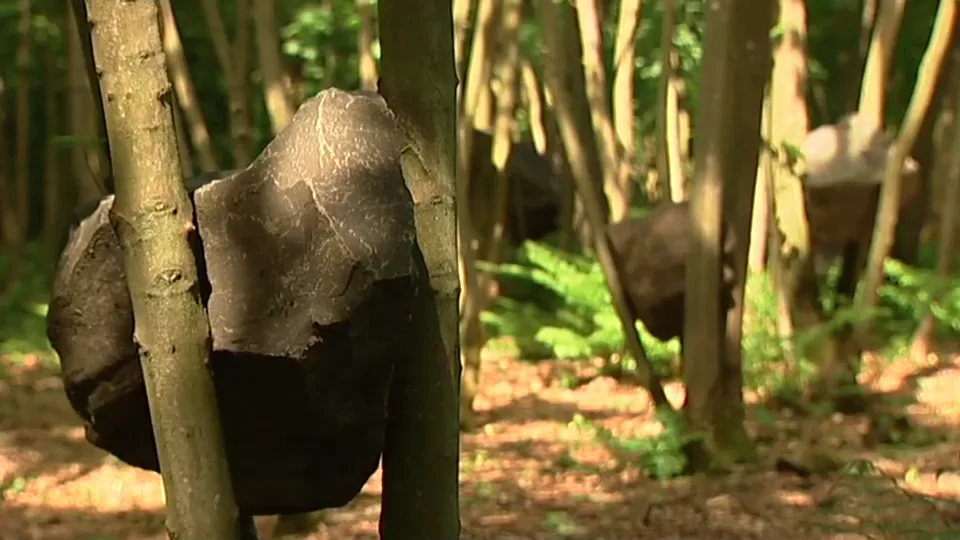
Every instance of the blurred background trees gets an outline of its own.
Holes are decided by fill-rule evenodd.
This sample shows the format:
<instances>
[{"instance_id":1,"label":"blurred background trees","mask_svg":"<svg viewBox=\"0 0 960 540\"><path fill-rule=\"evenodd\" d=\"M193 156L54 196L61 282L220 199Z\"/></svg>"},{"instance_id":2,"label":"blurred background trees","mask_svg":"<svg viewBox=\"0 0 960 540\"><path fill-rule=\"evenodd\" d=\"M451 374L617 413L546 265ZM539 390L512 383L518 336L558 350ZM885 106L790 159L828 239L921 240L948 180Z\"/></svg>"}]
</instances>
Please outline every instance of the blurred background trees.
<instances>
[{"instance_id":1,"label":"blurred background trees","mask_svg":"<svg viewBox=\"0 0 960 540\"><path fill-rule=\"evenodd\" d=\"M745 276L742 293L741 371L732 384L804 408L815 395L843 410L869 410L856 381L872 374L864 358L924 355L954 341L960 326L960 280L949 272L956 257L955 231L958 53L953 13L938 15L939 3L896 0L770 0L770 9L711 20L705 1L580 0L572 3L456 0L453 5L460 130L457 167L464 378L461 424L473 429L472 401L483 384L483 359L505 354L526 360L600 359L595 374L641 383L657 396L661 382L723 368L722 362L699 358L722 345L696 345L696 367L679 365L680 336L663 341L637 323L638 343L626 347L623 320L637 318L639 306L613 301L644 276L601 262L606 223L647 216L652 207L691 199L710 159L721 159L717 180L734 199L725 201L713 229L732 225L736 244L732 268ZM203 0L197 3L160 1L166 51L178 109L177 126L187 177L219 169L243 168L286 123L303 99L326 87L376 89L380 51L374 0ZM110 184L99 114L85 69L78 29L64 0L21 0L0 6L0 49L8 56L0 68L0 338L8 351L43 343L41 323L12 307L42 303L49 275L77 209L106 195ZM708 36L735 22L747 49L769 50L769 61L759 76L729 59L709 60ZM716 91L724 95L715 107L744 109L716 125L704 108ZM867 263L875 221L892 227L892 237L875 245L877 270ZM880 188L890 144L908 161ZM877 275L862 301L854 302L862 270ZM554 371L548 379L574 387L586 380ZM915 126L904 125L909 105ZM878 206L881 190L891 199ZM880 205L888 218L875 220ZM718 328L730 332L730 317Z\"/></svg>"}]
</instances>

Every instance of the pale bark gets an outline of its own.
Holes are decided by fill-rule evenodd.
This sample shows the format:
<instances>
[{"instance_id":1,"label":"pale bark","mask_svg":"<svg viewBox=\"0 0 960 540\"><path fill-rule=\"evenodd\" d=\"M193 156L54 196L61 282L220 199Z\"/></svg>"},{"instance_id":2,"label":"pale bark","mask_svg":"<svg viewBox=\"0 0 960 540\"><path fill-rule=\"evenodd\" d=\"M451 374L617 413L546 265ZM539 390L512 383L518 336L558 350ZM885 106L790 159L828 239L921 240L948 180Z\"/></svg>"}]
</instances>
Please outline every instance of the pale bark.
<instances>
[{"instance_id":1,"label":"pale bark","mask_svg":"<svg viewBox=\"0 0 960 540\"><path fill-rule=\"evenodd\" d=\"M763 272L767 266L767 248L770 244L769 237L771 206L768 193L773 162L773 158L769 150L763 150L760 154L759 165L757 169L754 207L751 219L750 243L747 266L751 274ZM771 105L769 97L764 100L764 108L761 125L762 138L768 138L770 133Z\"/></svg>"},{"instance_id":2,"label":"pale bark","mask_svg":"<svg viewBox=\"0 0 960 540\"><path fill-rule=\"evenodd\" d=\"M470 37L470 23L472 8L475 3L474 0L453 0L454 38L455 67L458 80L458 103L459 103L465 87L464 83L466 56L465 58L466 46Z\"/></svg>"},{"instance_id":3,"label":"pale bark","mask_svg":"<svg viewBox=\"0 0 960 540\"><path fill-rule=\"evenodd\" d=\"M622 151L618 174L617 183L626 200L628 207L633 194L632 164L635 159L636 151L634 110L635 42L640 20L640 0L620 0L619 16L614 51L613 112L614 128Z\"/></svg>"},{"instance_id":4,"label":"pale bark","mask_svg":"<svg viewBox=\"0 0 960 540\"><path fill-rule=\"evenodd\" d=\"M523 59L521 65L521 76L524 94L527 103L530 129L532 140L537 151L541 155L546 155L548 150L548 139L544 98L541 91L541 85L535 69L528 60Z\"/></svg>"},{"instance_id":5,"label":"pale bark","mask_svg":"<svg viewBox=\"0 0 960 540\"><path fill-rule=\"evenodd\" d=\"M945 188L943 192L943 208L938 226L939 231L938 258L935 273L942 278L947 278L952 269L956 248L956 244L958 213L957 209L960 204L960 122L953 121L950 150L947 155L950 162L944 173ZM935 324L933 314L928 312L923 318L913 336L911 347L911 354L916 359L925 359L930 353ZM960 84L954 91L953 99L955 110L960 110Z\"/></svg>"},{"instance_id":6,"label":"pale bark","mask_svg":"<svg viewBox=\"0 0 960 540\"><path fill-rule=\"evenodd\" d=\"M571 90L571 79L581 75L567 72L567 63L560 57L565 54L564 40L567 33L559 6L545 1L540 7L546 43L545 68L545 78L556 102L556 114L561 140L568 157L578 193L581 197L591 233L590 239L599 261L617 313L621 321L627 349L636 360L640 377L657 407L669 406L659 379L648 362L634 324L636 317L626 297L605 230L607 216L596 188L602 172L595 145L591 144L589 119L582 113L577 117L574 107L577 94ZM586 123L586 130L578 129Z\"/></svg>"},{"instance_id":7,"label":"pale bark","mask_svg":"<svg viewBox=\"0 0 960 540\"><path fill-rule=\"evenodd\" d=\"M256 33L259 65L263 81L265 101L273 133L279 133L289 122L296 110L295 106L291 100L284 82L284 77L279 46L274 0L253 0L254 12L254 25Z\"/></svg>"},{"instance_id":8,"label":"pale bark","mask_svg":"<svg viewBox=\"0 0 960 540\"><path fill-rule=\"evenodd\" d=\"M598 11L597 0L576 0L576 11L579 22L583 69L586 94L602 172L602 183L609 204L610 218L614 223L626 217L630 202L624 186L619 182L620 168L620 154L618 150L611 114L607 88L607 80L603 58L603 43L600 19Z\"/></svg>"},{"instance_id":9,"label":"pale bark","mask_svg":"<svg viewBox=\"0 0 960 540\"><path fill-rule=\"evenodd\" d=\"M357 39L358 58L360 82L360 88L367 90L376 90L378 77L377 64L373 52L373 46L376 35L376 5L370 0L356 0L357 15L359 20L359 28Z\"/></svg>"},{"instance_id":10,"label":"pale bark","mask_svg":"<svg viewBox=\"0 0 960 540\"><path fill-rule=\"evenodd\" d=\"M500 90L496 100L496 110L491 149L491 160L496 172L494 204L493 232L492 239L487 247L486 260L495 264L499 259L502 242L506 233L509 188L507 172L507 164L510 158L513 144L512 135L517 102L520 56L518 39L522 15L522 0L504 0L501 5L500 29L499 38L502 44L497 68Z\"/></svg>"},{"instance_id":11,"label":"pale bark","mask_svg":"<svg viewBox=\"0 0 960 540\"><path fill-rule=\"evenodd\" d=\"M865 65L858 109L859 112L869 118L878 126L884 126L885 99L886 83L899 31L902 21L906 0L879 0L880 3Z\"/></svg>"},{"instance_id":12,"label":"pale bark","mask_svg":"<svg viewBox=\"0 0 960 540\"><path fill-rule=\"evenodd\" d=\"M802 181L783 160L778 160L770 169L772 176L768 185L773 191L773 209L777 225L776 243L772 243L773 284L779 307L778 330L788 357L788 367L795 367L792 345L794 331L810 328L823 322L823 316L815 292L810 287L813 268L811 239ZM779 24L782 34L774 54L774 64L771 81L771 94L770 143L780 152L786 144L798 149L802 146L809 129L808 111L804 92L807 76L806 42L807 36L807 21L805 0L780 0ZM837 361L833 339L826 337L815 344L820 348L810 354L825 369Z\"/></svg>"},{"instance_id":13,"label":"pale bark","mask_svg":"<svg viewBox=\"0 0 960 540\"><path fill-rule=\"evenodd\" d=\"M662 191L667 190L670 201L681 202L687 198L686 183L682 167L685 143L682 133L680 102L680 87L682 83L679 73L679 57L673 42L676 23L676 0L665 0L663 4L663 17L661 41L661 71L658 88L656 161L658 181Z\"/></svg>"},{"instance_id":14,"label":"pale bark","mask_svg":"<svg viewBox=\"0 0 960 540\"><path fill-rule=\"evenodd\" d=\"M210 341L209 326L199 292L197 267L190 248L190 236L195 234L192 205L182 182L173 124L172 102L162 97L171 91L161 44L158 12L155 3L117 0L87 0L97 71L102 82L102 93L117 185L114 226L124 250L124 265L135 317L135 330L167 501L167 529L170 537L183 540L243 537L225 455L215 391L209 367Z\"/></svg>"},{"instance_id":15,"label":"pale bark","mask_svg":"<svg viewBox=\"0 0 960 540\"><path fill-rule=\"evenodd\" d=\"M555 41L547 42L544 66L544 78L548 99L557 127L557 138L561 143L565 157L565 164L574 180L568 220L580 237L581 242L585 245L593 244L592 219L587 216L585 196L595 200L603 215L605 224L610 211L603 183L603 163L599 154L585 87L585 76L579 60L583 55L578 29L576 13L570 5L544 3L540 8L544 16L543 23L544 35ZM589 189L591 193L584 196L581 189Z\"/></svg>"},{"instance_id":16,"label":"pale bark","mask_svg":"<svg viewBox=\"0 0 960 540\"><path fill-rule=\"evenodd\" d=\"M929 169L931 177L929 189L930 204L923 218L922 232L919 236L921 241L938 241L939 231L937 225L941 220L947 205L946 194L950 176L949 172L952 165L951 149L954 142L953 138L958 130L956 126L960 115L960 111L957 107L958 103L952 97L956 92L960 92L960 40L958 40L951 56L951 65L945 66L949 71L943 86L944 98L940 105L932 135L932 144ZM960 36L960 25L955 25L955 32Z\"/></svg>"},{"instance_id":17,"label":"pale bark","mask_svg":"<svg viewBox=\"0 0 960 540\"><path fill-rule=\"evenodd\" d=\"M163 46L166 55L172 81L176 94L178 106L183 115L187 125L185 129L196 152L201 172L220 170L213 151L210 137L190 75L170 0L158 0L158 5L162 16Z\"/></svg>"},{"instance_id":18,"label":"pale bark","mask_svg":"<svg viewBox=\"0 0 960 540\"><path fill-rule=\"evenodd\" d=\"M903 206L897 227L897 232L890 256L914 266L918 263L925 225L929 224L928 230L937 230L938 214L934 209L936 202L943 199L944 188L949 182L949 175L934 176L938 161L949 161L949 146L941 146L942 134L948 130L946 121L955 105L951 88L956 82L960 71L960 25L955 24L948 55L937 82L931 106L923 121L911 155L916 161L919 169L916 174L917 194Z\"/></svg>"},{"instance_id":19,"label":"pale bark","mask_svg":"<svg viewBox=\"0 0 960 540\"><path fill-rule=\"evenodd\" d=\"M461 287L459 303L462 312L461 333L461 346L463 373L461 390L460 421L463 428L469 430L474 429L473 401L478 390L482 348L484 340L482 325L479 318L485 303L483 287L475 268L479 246L470 195L471 189L470 165L473 152L473 135L478 111L483 116L488 115L488 110L479 111L483 94L489 94L493 60L490 50L494 39L497 19L497 2L493 0L480 0L477 10L477 27L473 37L465 88L462 92L461 106L459 112L458 152L456 166L457 224L459 247L458 270Z\"/></svg>"},{"instance_id":20,"label":"pale bark","mask_svg":"<svg viewBox=\"0 0 960 540\"><path fill-rule=\"evenodd\" d=\"M200 0L216 56L220 65L226 84L233 155L235 168L247 167L253 157L252 148L252 130L248 98L249 43L248 36L250 23L247 3L252 0L238 0L238 21L236 47L232 46L227 35L226 29L216 0Z\"/></svg>"},{"instance_id":21,"label":"pale bark","mask_svg":"<svg viewBox=\"0 0 960 540\"><path fill-rule=\"evenodd\" d=\"M865 310L876 305L879 286L883 276L883 265L892 244L900 204L901 174L903 167L916 140L923 118L927 114L941 68L949 48L956 16L956 2L952 0L941 0L937 13L929 43L921 62L915 87L899 135L889 151L865 273L864 280L856 305ZM864 335L869 329L865 322L857 329L862 344Z\"/></svg>"},{"instance_id":22,"label":"pale bark","mask_svg":"<svg viewBox=\"0 0 960 540\"><path fill-rule=\"evenodd\" d=\"M519 46L517 37L521 21L521 0L505 0L501 3L500 30L499 37L503 45L498 63L500 88L496 101L496 111L490 156L495 172L491 214L492 231L482 231L484 235L491 232L491 238L485 244L485 253L479 254L488 262L495 264L499 261L506 230L510 186L506 170L513 143L511 136L517 100L517 79L519 59ZM492 298L489 292L494 275L479 275L476 281L477 290L472 293L471 309L464 312L464 321L468 316L477 319L470 324L464 325L473 332L463 332L463 380L461 398L461 424L466 430L475 427L473 415L473 401L480 387L482 365L481 361L482 349L485 339L479 319L480 312L487 308Z\"/></svg>"},{"instance_id":23,"label":"pale bark","mask_svg":"<svg viewBox=\"0 0 960 540\"><path fill-rule=\"evenodd\" d=\"M82 47L75 17L71 16L72 0L66 0L65 40L67 79L68 83L66 99L67 103L67 131L75 140L82 141L71 145L69 150L71 167L70 174L76 184L78 207L89 204L106 194L103 179L105 175L103 169L108 166L102 151L102 145L98 144L96 123L92 117L96 109L94 99L85 70Z\"/></svg>"}]
</instances>

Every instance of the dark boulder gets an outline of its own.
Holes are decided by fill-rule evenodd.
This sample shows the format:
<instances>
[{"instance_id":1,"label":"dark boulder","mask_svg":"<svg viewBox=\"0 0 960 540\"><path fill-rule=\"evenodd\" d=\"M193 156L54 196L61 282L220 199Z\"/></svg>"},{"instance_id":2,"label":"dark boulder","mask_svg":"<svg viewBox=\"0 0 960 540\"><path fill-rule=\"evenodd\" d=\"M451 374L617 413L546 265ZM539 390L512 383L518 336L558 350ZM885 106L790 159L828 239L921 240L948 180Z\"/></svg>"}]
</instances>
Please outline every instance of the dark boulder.
<instances>
[{"instance_id":1,"label":"dark boulder","mask_svg":"<svg viewBox=\"0 0 960 540\"><path fill-rule=\"evenodd\" d=\"M558 174L549 158L538 153L531 141L514 141L512 145L509 159L506 165L507 185L507 198L506 237L512 244L518 245L525 240L538 240L558 229L564 187L562 175ZM495 187L496 171L491 160L492 144L492 135L482 130L474 130L471 150L469 199L473 225L481 239L488 236L494 224L495 212Z\"/></svg>"},{"instance_id":2,"label":"dark boulder","mask_svg":"<svg viewBox=\"0 0 960 540\"><path fill-rule=\"evenodd\" d=\"M868 242L872 236L881 188L879 184L849 182L839 184L805 188L806 210L810 226L811 244L817 253L834 254L842 251L843 247L851 243ZM901 188L899 208L901 211L915 199L920 190L919 171L911 168L904 171L900 178Z\"/></svg>"},{"instance_id":3,"label":"dark boulder","mask_svg":"<svg viewBox=\"0 0 960 540\"><path fill-rule=\"evenodd\" d=\"M869 117L854 113L843 116L834 124L821 125L809 133L802 144L803 164L803 179L806 209L810 227L811 245L817 253L827 256L841 252L848 244L869 243L873 229L880 192L892 140L890 135L881 131L878 125ZM909 156L902 165L900 180L901 185L900 210L914 200L920 190L919 163Z\"/></svg>"},{"instance_id":4,"label":"dark boulder","mask_svg":"<svg viewBox=\"0 0 960 540\"><path fill-rule=\"evenodd\" d=\"M199 236L193 243L212 331L212 365L229 466L241 511L253 514L297 513L347 504L376 469L384 442L386 402L394 366L409 359L417 333L410 315L419 302L430 301L426 272L416 250L411 197L404 185L398 158L404 142L384 101L375 94L331 89L302 104L292 121L248 168L193 190ZM119 243L111 225L113 197L107 198L74 229L59 262L48 319L48 335L61 360L65 389L71 405L84 420L89 441L134 466L157 471L158 466Z\"/></svg>"},{"instance_id":5,"label":"dark boulder","mask_svg":"<svg viewBox=\"0 0 960 540\"><path fill-rule=\"evenodd\" d=\"M624 287L638 318L650 333L659 340L666 341L676 337L683 338L686 261L691 248L692 228L689 203L659 203L644 217L627 219L609 226L607 232ZM723 309L729 309L732 301L731 293L734 282L734 275L731 257L733 253L733 236L729 231L724 237L722 284Z\"/></svg>"}]
</instances>

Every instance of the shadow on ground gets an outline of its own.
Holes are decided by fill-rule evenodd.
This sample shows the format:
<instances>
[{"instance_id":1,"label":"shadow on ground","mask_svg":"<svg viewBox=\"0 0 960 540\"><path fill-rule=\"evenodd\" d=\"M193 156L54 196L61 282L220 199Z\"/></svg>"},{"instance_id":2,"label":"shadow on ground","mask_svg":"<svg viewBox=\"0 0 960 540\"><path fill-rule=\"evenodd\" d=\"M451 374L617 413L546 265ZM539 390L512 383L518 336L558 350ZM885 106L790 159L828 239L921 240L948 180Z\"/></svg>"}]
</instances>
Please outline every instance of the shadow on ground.
<instances>
[{"instance_id":1,"label":"shadow on ground","mask_svg":"<svg viewBox=\"0 0 960 540\"><path fill-rule=\"evenodd\" d=\"M774 410L774 436L764 439L762 422L751 412L750 426L761 452L761 461L727 475L658 481L645 477L636 464L617 459L596 435L579 424L598 426L617 437L651 436L657 432L647 405L635 387L600 381L574 390L530 384L536 368L507 363L488 374L490 392L479 415L486 423L475 433L463 435L461 467L461 510L464 540L489 540L578 538L605 540L640 538L672 540L715 539L912 540L955 539L960 523L960 444L954 436L960 411L951 414L960 382L960 362L920 368L904 375L903 399L912 395L919 414L938 419L925 428L933 434L926 445L879 445L873 448L852 448L848 440L861 429L858 418L791 419ZM89 445L57 382L56 371L38 364L25 367L6 363L0 400L0 540L159 540L164 539L162 490L158 475L126 466ZM344 508L326 511L314 539L377 539L380 473L376 473L355 500ZM777 471L772 460L781 455L797 456L811 449L834 455L840 466L807 475Z\"/></svg>"}]
</instances>

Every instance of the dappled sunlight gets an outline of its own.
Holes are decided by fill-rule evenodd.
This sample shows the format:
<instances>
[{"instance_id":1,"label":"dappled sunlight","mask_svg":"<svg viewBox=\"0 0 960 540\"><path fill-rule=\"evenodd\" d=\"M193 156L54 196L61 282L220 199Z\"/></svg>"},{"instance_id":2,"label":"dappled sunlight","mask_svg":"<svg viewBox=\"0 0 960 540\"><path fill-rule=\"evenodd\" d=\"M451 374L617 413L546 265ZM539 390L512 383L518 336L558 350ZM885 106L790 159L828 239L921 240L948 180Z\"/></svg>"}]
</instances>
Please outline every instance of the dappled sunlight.
<instances>
[{"instance_id":1,"label":"dappled sunlight","mask_svg":"<svg viewBox=\"0 0 960 540\"><path fill-rule=\"evenodd\" d=\"M959 540L960 526L960 261L956 229L960 202L960 26L957 1L683 0L509 0L205 0L200 2L89 0L50 4L12 0L0 15L0 184L0 540L166 540L173 537L249 537L236 526L252 512L296 512L349 500L343 506L288 516L254 516L257 536L266 540L379 540L399 540Z\"/></svg>"},{"instance_id":2,"label":"dappled sunlight","mask_svg":"<svg viewBox=\"0 0 960 540\"><path fill-rule=\"evenodd\" d=\"M488 364L491 383L481 397L500 411L489 422L462 438L461 499L464 539L549 539L565 533L615 540L639 537L674 538L777 538L788 533L814 539L834 540L854 531L911 521L931 532L944 527L950 510L937 501L960 498L960 479L956 474L960 443L950 442L899 453L886 450L842 450L846 461L863 460L873 468L860 473L834 473L807 478L749 465L733 476L684 478L662 481L647 478L624 445L618 452L597 433L604 431L617 440L650 439L662 434L664 427L641 410L646 403L636 386L608 379L567 390L555 380L541 381L543 388L534 395L525 390L539 374L538 366L506 360ZM58 388L37 389L45 374L37 369L21 371L12 383L8 379L4 403L14 398L24 408L13 418L6 416L0 447L3 494L0 531L17 531L15 538L69 540L90 535L126 540L161 539L164 497L159 475L131 468L85 443L77 420ZM378 469L355 500L343 508L326 510L314 538L377 538L381 474ZM951 366L917 378L920 404L957 400L943 377L955 377L960 365L953 357ZM837 431L856 430L854 418L835 417L825 424L812 421L805 428L833 435L802 444L850 446ZM944 425L960 426L960 416L940 417ZM272 517L257 518L260 529L269 531ZM27 523L44 523L44 527L31 529ZM505 393L516 396L513 402L501 398Z\"/></svg>"}]
</instances>

